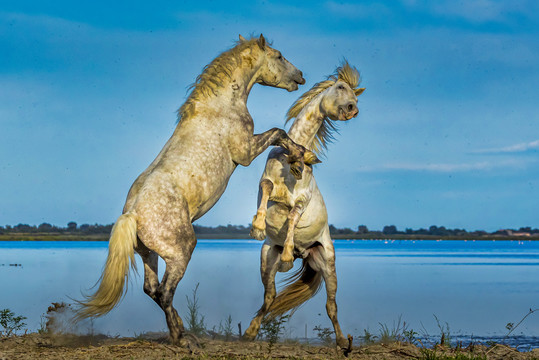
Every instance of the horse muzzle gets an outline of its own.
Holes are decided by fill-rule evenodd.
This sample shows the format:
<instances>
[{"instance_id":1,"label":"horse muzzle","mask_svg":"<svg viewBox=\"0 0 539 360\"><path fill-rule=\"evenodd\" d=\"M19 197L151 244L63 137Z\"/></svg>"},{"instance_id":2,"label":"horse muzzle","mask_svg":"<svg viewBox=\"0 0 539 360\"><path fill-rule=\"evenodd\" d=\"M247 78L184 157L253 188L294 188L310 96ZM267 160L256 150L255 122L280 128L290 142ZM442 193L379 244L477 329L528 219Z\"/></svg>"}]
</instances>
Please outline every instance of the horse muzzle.
<instances>
[{"instance_id":1,"label":"horse muzzle","mask_svg":"<svg viewBox=\"0 0 539 360\"><path fill-rule=\"evenodd\" d=\"M357 116L359 112L359 110L355 104L351 103L345 106L341 106L339 110L339 120L340 120L344 121L349 120Z\"/></svg>"},{"instance_id":2,"label":"horse muzzle","mask_svg":"<svg viewBox=\"0 0 539 360\"><path fill-rule=\"evenodd\" d=\"M293 79L297 84L301 85L305 84L306 80L304 79L303 74L300 70L296 70L298 71L293 75L295 75Z\"/></svg>"},{"instance_id":3,"label":"horse muzzle","mask_svg":"<svg viewBox=\"0 0 539 360\"><path fill-rule=\"evenodd\" d=\"M297 71L294 71L292 76L290 76L289 81L290 79L290 83L286 89L290 92L297 90L299 87L299 85L303 85L306 82L301 71L299 70L295 70Z\"/></svg>"}]
</instances>

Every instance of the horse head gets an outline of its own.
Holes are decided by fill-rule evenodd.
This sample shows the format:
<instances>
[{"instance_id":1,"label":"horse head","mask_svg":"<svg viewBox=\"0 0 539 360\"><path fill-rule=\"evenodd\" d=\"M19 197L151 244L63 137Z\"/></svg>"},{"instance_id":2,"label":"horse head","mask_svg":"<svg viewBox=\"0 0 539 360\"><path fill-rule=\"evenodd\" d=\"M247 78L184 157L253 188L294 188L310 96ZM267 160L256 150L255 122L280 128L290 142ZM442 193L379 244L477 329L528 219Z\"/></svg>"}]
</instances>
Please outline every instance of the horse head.
<instances>
[{"instance_id":1,"label":"horse head","mask_svg":"<svg viewBox=\"0 0 539 360\"><path fill-rule=\"evenodd\" d=\"M297 90L299 85L305 84L305 80L303 77L302 72L287 60L280 52L269 45L263 35L261 34L256 43L261 61L261 65L258 71L258 76L256 82L262 85L286 89L291 92ZM240 34L240 42L246 41Z\"/></svg>"},{"instance_id":2,"label":"horse head","mask_svg":"<svg viewBox=\"0 0 539 360\"><path fill-rule=\"evenodd\" d=\"M334 84L327 89L324 94L321 105L325 111L327 116L332 120L339 120L344 121L349 120L357 116L359 112L357 105L358 100L357 98L366 88L358 88L359 80L359 72L345 61L344 65L337 69L337 76L333 79L335 80Z\"/></svg>"}]
</instances>

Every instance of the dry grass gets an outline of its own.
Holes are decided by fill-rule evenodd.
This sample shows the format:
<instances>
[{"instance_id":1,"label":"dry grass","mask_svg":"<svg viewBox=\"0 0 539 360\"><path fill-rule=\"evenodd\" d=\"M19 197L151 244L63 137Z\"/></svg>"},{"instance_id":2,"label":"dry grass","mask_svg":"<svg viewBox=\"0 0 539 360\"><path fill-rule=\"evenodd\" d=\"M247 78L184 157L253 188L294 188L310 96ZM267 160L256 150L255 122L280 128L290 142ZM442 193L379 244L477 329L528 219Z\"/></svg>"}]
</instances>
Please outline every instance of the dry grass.
<instances>
[{"instance_id":1,"label":"dry grass","mask_svg":"<svg viewBox=\"0 0 539 360\"><path fill-rule=\"evenodd\" d=\"M151 340L142 337L136 338L113 338L102 336L77 336L69 335L55 336L33 333L26 335L0 339L0 359L114 359L269 359L335 359L344 357L333 348L300 344L275 344L270 355L267 351L268 344L262 341L248 342L228 342L217 340L203 340L202 347L194 349L183 348L171 345L164 338ZM478 359L499 360L503 359L530 360L539 358L539 349L524 353L503 345L497 345L487 354L490 349L485 346L472 346L466 349L455 349L439 346L426 352L417 346L407 343L398 342L385 345L378 344L354 348L348 359L448 359Z\"/></svg>"}]
</instances>

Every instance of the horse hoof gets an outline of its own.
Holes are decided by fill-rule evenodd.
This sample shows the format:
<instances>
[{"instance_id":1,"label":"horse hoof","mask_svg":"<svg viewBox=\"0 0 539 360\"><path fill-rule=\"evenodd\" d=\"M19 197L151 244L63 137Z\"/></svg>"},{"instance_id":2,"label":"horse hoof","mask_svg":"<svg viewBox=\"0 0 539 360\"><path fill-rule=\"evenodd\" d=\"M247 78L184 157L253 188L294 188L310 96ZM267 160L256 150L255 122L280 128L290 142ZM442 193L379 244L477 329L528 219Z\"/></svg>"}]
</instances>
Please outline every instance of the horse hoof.
<instances>
[{"instance_id":1,"label":"horse hoof","mask_svg":"<svg viewBox=\"0 0 539 360\"><path fill-rule=\"evenodd\" d=\"M195 336L191 334L185 334L178 340L173 342L174 344L187 349L192 353L201 348L200 342L198 338Z\"/></svg>"},{"instance_id":2,"label":"horse hoof","mask_svg":"<svg viewBox=\"0 0 539 360\"><path fill-rule=\"evenodd\" d=\"M261 229L254 227L252 227L250 232L250 236L255 239L257 240L261 240L261 241L265 240L266 236L266 232L265 229Z\"/></svg>"},{"instance_id":3,"label":"horse hoof","mask_svg":"<svg viewBox=\"0 0 539 360\"><path fill-rule=\"evenodd\" d=\"M352 351L352 346L353 338L349 333L347 339L342 338L337 341L337 347L342 351L344 356L347 357Z\"/></svg>"},{"instance_id":4,"label":"horse hoof","mask_svg":"<svg viewBox=\"0 0 539 360\"><path fill-rule=\"evenodd\" d=\"M251 336L251 335L244 334L240 339L242 341L249 342L254 340L255 338L255 336Z\"/></svg>"},{"instance_id":5,"label":"horse hoof","mask_svg":"<svg viewBox=\"0 0 539 360\"><path fill-rule=\"evenodd\" d=\"M293 268L293 263L292 261L288 261L286 262L281 262L279 269L279 272L287 272L291 269Z\"/></svg>"}]
</instances>

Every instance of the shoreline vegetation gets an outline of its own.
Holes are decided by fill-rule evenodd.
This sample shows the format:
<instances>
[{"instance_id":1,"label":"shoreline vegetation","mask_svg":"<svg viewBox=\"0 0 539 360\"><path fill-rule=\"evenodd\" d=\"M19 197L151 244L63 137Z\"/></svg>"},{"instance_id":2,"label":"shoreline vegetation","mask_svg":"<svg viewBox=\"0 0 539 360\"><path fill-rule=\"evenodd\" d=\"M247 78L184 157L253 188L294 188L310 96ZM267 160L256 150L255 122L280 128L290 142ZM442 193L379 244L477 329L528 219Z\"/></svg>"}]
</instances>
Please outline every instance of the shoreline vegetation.
<instances>
[{"instance_id":1,"label":"shoreline vegetation","mask_svg":"<svg viewBox=\"0 0 539 360\"><path fill-rule=\"evenodd\" d=\"M512 229L502 229L490 233L482 230L478 230L469 232L463 229L450 229L433 225L426 229L421 228L416 230L408 228L400 232L394 225L384 226L382 230L370 230L364 225L358 226L356 230L349 228L339 228L329 225L332 239L353 240L491 240L539 240L539 229L527 227L522 227L518 230ZM60 227L45 223L38 226L25 224L0 226L0 241L108 241L113 224L103 225L96 224L92 225L86 224L78 225L74 222L69 222L66 227ZM249 235L250 226L236 225L219 226L213 227L197 225L195 223L194 228L198 239L252 239Z\"/></svg>"},{"instance_id":2,"label":"shoreline vegetation","mask_svg":"<svg viewBox=\"0 0 539 360\"><path fill-rule=\"evenodd\" d=\"M133 337L109 336L96 331L92 322L76 325L70 321L74 314L71 304L53 302L41 317L41 325L37 332L28 331L24 322L28 318L16 314L9 309L0 310L0 358L36 359L108 359L112 358L149 359L241 359L249 360L260 359L354 359L393 360L408 359L431 360L537 360L539 355L536 338L519 335L510 336L528 317L539 309L531 310L517 323L507 323L507 335L488 338L451 334L449 323L442 322L434 315L439 331L430 335L425 328L416 333L400 316L390 325L379 323L379 333L364 329L362 334L348 335L348 349L335 348L334 331L317 324L313 329L317 337L299 337L291 334L288 322L291 315L285 315L275 319L265 319L256 341L240 341L242 335L241 322L235 327L236 322L231 315L211 328L206 324L197 300L197 283L190 302L188 297L188 315L185 322L187 346L180 347L169 342L168 332L135 332Z\"/></svg>"}]
</instances>

